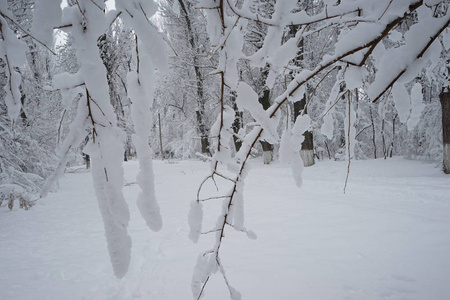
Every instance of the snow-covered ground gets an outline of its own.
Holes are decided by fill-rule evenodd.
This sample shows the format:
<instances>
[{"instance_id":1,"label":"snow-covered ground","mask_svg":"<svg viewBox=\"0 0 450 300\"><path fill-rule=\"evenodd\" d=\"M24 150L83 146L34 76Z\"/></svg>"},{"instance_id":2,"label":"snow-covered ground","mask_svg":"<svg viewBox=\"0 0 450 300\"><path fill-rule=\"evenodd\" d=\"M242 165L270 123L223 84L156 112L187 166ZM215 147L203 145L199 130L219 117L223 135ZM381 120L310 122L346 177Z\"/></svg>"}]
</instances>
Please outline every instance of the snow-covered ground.
<instances>
[{"instance_id":1,"label":"snow-covered ground","mask_svg":"<svg viewBox=\"0 0 450 300\"><path fill-rule=\"evenodd\" d=\"M387 160L354 161L346 194L342 192L345 179L346 162L323 161L305 170L303 188L296 189L289 167L278 165L265 166L256 160L246 182L245 193L246 226L258 235L258 240L250 240L243 234L228 230L222 248L222 260L231 284L239 290L245 300L303 299L308 300L353 300L388 299L441 300L450 299L450 176L444 176L436 165L396 158ZM212 246L211 238L203 235L197 245L188 240L187 216L190 202L194 199L199 183L208 174L208 164L196 161L169 163L155 161L156 191L164 222L163 229L157 233L151 232L139 214L135 202L138 190L134 177L139 165L133 161L125 163L125 174L128 185L123 188L132 212L129 232L133 241L131 266L127 275L121 281L113 277L104 236L103 227L89 173L66 174L60 182L60 189L28 211L16 208L10 213L4 206L0 210L0 299L10 300L69 299L145 299L168 300L191 299L191 277L198 254ZM218 273L208 283L205 299L228 299L228 293L221 277ZM212 221L218 216L212 214L205 219Z\"/></svg>"}]
</instances>

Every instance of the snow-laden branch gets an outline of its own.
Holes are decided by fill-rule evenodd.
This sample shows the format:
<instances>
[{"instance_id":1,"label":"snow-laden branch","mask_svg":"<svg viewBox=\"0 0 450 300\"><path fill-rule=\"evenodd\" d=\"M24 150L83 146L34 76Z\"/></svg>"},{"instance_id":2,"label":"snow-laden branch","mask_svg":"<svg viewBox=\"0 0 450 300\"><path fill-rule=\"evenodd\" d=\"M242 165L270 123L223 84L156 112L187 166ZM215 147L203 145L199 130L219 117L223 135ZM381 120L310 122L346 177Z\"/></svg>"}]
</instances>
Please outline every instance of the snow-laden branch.
<instances>
[{"instance_id":1,"label":"snow-laden branch","mask_svg":"<svg viewBox=\"0 0 450 300\"><path fill-rule=\"evenodd\" d=\"M167 57L165 47L164 39L149 19L157 11L157 4L152 1L143 1L137 0L131 1L125 0L116 1L117 10L121 11L120 15L126 26L133 28L136 36L136 51L135 55L137 64L137 69L128 74L127 83L129 92L129 96L133 103L131 108L134 127L136 132L133 136L133 142L136 147L140 170L137 176L137 181L141 190L137 200L138 207L141 214L150 229L156 231L160 230L162 226L162 219L160 213L160 208L155 196L152 156L152 150L148 143L152 121L152 117L150 109L153 103L153 98L155 81L154 74L157 68L163 72L167 69Z\"/></svg>"},{"instance_id":2,"label":"snow-laden branch","mask_svg":"<svg viewBox=\"0 0 450 300\"><path fill-rule=\"evenodd\" d=\"M83 151L91 156L92 164L92 175L96 194L104 224L109 253L114 272L117 277L122 277L126 274L131 256L131 239L127 232L127 228L129 220L129 211L122 192L123 180L123 172L122 168L124 139L122 131L116 126L116 118L110 102L105 68L99 54L97 43L98 37L105 32L109 24L103 10L97 9L100 4L86 0L78 0L76 6L66 7L64 13L73 25L68 29L74 35L74 45L77 51L77 58L80 65L80 73L65 76L69 81L62 84L60 78L56 78L56 86L60 88L84 87L84 101L79 100L77 115L74 121L71 125L69 134L59 150L60 154L60 162L56 171L47 180L41 194L43 197L48 192L53 183L63 171L68 159L68 154L70 149L77 146L85 138L86 130L90 132L89 141Z\"/></svg>"},{"instance_id":3,"label":"snow-laden branch","mask_svg":"<svg viewBox=\"0 0 450 300\"><path fill-rule=\"evenodd\" d=\"M322 12L311 16L304 11L293 13L294 5L281 1L277 2L271 19L262 18L252 13L248 7L238 8L230 1L211 1L201 1L201 7L210 9L205 10L209 24L208 31L219 56L219 67L213 74L220 74L222 79L221 109L214 131L216 150L211 160L211 172L200 186L196 201L192 203L189 216L190 236L193 241L197 241L201 234L216 234L214 247L200 255L194 273L192 287L194 298L199 299L203 296L210 278L215 273L220 271L228 288L232 299L240 299L240 295L229 283L220 259L220 251L224 238L224 232L228 226L251 235L243 225L243 199L242 194L245 178L248 172L248 161L254 147L260 139L280 143L276 128L281 114L281 107L289 101L296 101L304 94L305 85L324 73L318 84L336 68L342 69L338 74L343 79L335 86L334 101L330 101L322 117L326 117L340 99L347 95L348 104L346 124L348 155L352 156L356 131L354 127L355 112L351 105L350 90L362 87L365 66L369 63L374 63L376 75L372 95L377 99L398 82L403 82L406 73L415 74L439 52L434 42L449 25L448 15L436 19L426 6L429 1L415 0L399 2L387 0L374 7L370 0L344 1L340 4L332 7L326 6ZM237 83L236 61L244 59L254 66L263 66L270 63L273 72L278 72L286 67L289 61L298 55L298 41L307 36L318 32L318 29L333 28L341 32L335 45L333 54L323 55L311 69L304 69L298 73L283 92L266 111L261 109L256 93L244 83ZM237 166L231 166L228 152L224 145L229 142L227 133L231 115L223 104L223 90L227 85L238 92L237 103L240 110L248 110L255 120L255 126L243 139L243 146L236 155ZM297 185L301 184L301 171L303 167L298 151L303 140L303 133L309 129L312 120L306 115L301 115L282 137L280 148L284 161L290 160L295 170L294 175ZM239 41L245 28L244 21L259 22L269 26L263 45L253 56L245 57L242 53L242 45ZM418 14L416 25L412 26L405 35L405 45L380 57L381 49L384 49L383 41L397 26L409 18L413 18ZM217 186L215 179L221 165L226 165L233 175L227 175L231 180L231 188L226 192L219 192L219 196L200 197L206 182L211 181ZM222 200L222 210L214 227L210 230L202 231L202 222L198 220L203 216L202 207L210 200ZM303 26L303 30L298 31L293 40L281 45L285 27L290 25ZM390 57L396 50L407 55L392 57L387 64L380 61ZM308 31L304 30L307 26L318 26ZM391 68L390 72L384 72L382 68Z\"/></svg>"}]
</instances>

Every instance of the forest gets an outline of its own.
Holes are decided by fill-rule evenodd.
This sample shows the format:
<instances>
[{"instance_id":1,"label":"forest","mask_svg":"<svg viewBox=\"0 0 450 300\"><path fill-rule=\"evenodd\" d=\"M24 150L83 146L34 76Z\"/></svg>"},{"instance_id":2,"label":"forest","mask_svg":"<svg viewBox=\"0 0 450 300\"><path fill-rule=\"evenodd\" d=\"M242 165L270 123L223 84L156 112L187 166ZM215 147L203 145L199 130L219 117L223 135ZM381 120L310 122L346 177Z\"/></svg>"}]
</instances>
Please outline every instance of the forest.
<instances>
[{"instance_id":1,"label":"forest","mask_svg":"<svg viewBox=\"0 0 450 300\"><path fill-rule=\"evenodd\" d=\"M50 229L44 238L57 239L51 228L59 227L77 237L77 231L62 218L44 226L41 221L72 210L71 219L86 239L95 235L80 223L102 225L98 257L107 257L110 270L98 272L97 291L80 294L61 284L47 299L93 299L298 299L299 295L306 299L447 299L450 289L437 285L450 271L438 271L440 263L449 266L449 227L450 179L450 0L0 0L0 232L0 249L27 249L13 245L14 235L24 240L39 236L37 227ZM259 269L264 257L238 258L245 253L247 240L261 239L262 246L296 256L308 239L308 228L292 229L285 221L293 227L308 227L308 215L296 216L294 210L312 209L321 217L320 201L333 198L349 207L341 227L326 223L330 237L341 230L346 237L331 247L349 244L355 252L354 237L370 243L364 232L349 233L363 221L356 218L355 201L367 209L368 231L377 229L386 217L367 208L420 216L384 242L395 248L412 248L423 242L399 243L415 229L421 237L430 233L430 247L439 253L424 274L437 279L410 293L408 288L395 288L384 293L365 283L380 280L372 278L360 283L358 288L342 283L343 288L320 294L313 288L296 290L297 276L314 287L313 277L328 283L334 281L310 266L313 278L295 272L309 263L293 262L278 282L269 276L261 282L285 287L272 296L256 293ZM10 262L0 274L1 299L33 299L33 292L12 288L10 281L28 281L8 276L6 270L20 269L10 253L6 256ZM162 268L172 250L161 251L165 242L188 251L172 258L183 262L176 268ZM420 281L422 269L415 263L415 275L388 275L400 282ZM151 233L134 235L133 220L136 214ZM328 245L319 239L320 227L309 237L319 245L317 254ZM288 240L297 240L294 247L273 242L285 234ZM189 293L172 291L176 284L189 286ZM185 281L171 277L182 265ZM323 220L338 218L329 206ZM250 261L253 267L241 273L238 267ZM281 267L273 263L260 272L271 272ZM328 252L323 259L348 259ZM173 231L178 230L191 240L187 243ZM33 257L39 250L31 251L17 252ZM381 268L389 269L389 252ZM398 226L404 216L388 221ZM145 289L144 278L155 283ZM171 285L155 273L164 273ZM48 248L49 254L58 251L58 246ZM273 241L263 239L270 232ZM84 276L77 273L72 282ZM46 277L55 279L50 270ZM285 209L282 213L274 202ZM291 207L281 203L284 198Z\"/></svg>"}]
</instances>

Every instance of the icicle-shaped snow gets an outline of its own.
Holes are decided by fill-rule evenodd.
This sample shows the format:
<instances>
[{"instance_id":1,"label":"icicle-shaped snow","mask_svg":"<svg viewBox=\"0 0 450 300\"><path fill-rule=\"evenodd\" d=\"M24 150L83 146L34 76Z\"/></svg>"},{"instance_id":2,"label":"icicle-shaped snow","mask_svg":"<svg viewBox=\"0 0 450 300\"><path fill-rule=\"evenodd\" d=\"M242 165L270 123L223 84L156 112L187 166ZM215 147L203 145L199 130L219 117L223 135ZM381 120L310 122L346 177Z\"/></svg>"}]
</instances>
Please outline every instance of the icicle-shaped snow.
<instances>
[{"instance_id":1,"label":"icicle-shaped snow","mask_svg":"<svg viewBox=\"0 0 450 300\"><path fill-rule=\"evenodd\" d=\"M111 261L115 275L120 278L126 274L129 265L131 254L131 240L127 233L127 228L130 216L122 191L123 183L123 171L122 167L123 157L124 134L116 125L116 117L110 102L108 84L106 78L106 70L100 57L97 42L99 36L104 33L109 25L101 8L104 8L104 3L100 1L78 0L78 4L75 9L68 10L72 25L70 29L74 37L74 45L80 66L80 73L84 81L85 89L84 103L88 108L84 116L88 127L91 131L91 139L84 151L91 156L92 164L92 176L99 206L104 223L106 238Z\"/></svg>"},{"instance_id":2,"label":"icicle-shaped snow","mask_svg":"<svg viewBox=\"0 0 450 300\"><path fill-rule=\"evenodd\" d=\"M299 152L302 144L304 140L304 133L309 130L311 122L310 116L306 115L299 115L296 120L292 130L291 149L292 156L291 159L291 165L294 179L297 187L301 187L302 183L302 174L304 167L304 165Z\"/></svg>"},{"instance_id":3,"label":"icicle-shaped snow","mask_svg":"<svg viewBox=\"0 0 450 300\"><path fill-rule=\"evenodd\" d=\"M202 228L203 214L203 204L197 201L192 201L190 205L190 209L188 217L188 224L190 228L189 238L196 244L200 236Z\"/></svg>"},{"instance_id":4,"label":"icicle-shaped snow","mask_svg":"<svg viewBox=\"0 0 450 300\"><path fill-rule=\"evenodd\" d=\"M121 133L113 130L108 130L98 136L97 144L90 142L83 151L90 155L92 162L91 174L93 178L95 191L100 211L103 219L108 249L114 273L118 278L122 278L127 272L131 257L131 239L127 232L128 223L130 218L128 207L122 194L123 178L123 173L122 166L112 164L113 161L121 161L123 158L123 151L121 147L117 147L115 134ZM97 145L102 145L101 150Z\"/></svg>"},{"instance_id":5,"label":"icicle-shaped snow","mask_svg":"<svg viewBox=\"0 0 450 300\"><path fill-rule=\"evenodd\" d=\"M155 68L163 71L167 71L167 58L165 45L163 40L156 27L151 24L149 18L154 15L157 9L157 4L153 1L142 1L138 0L128 1L118 0L116 4L117 9L122 10L123 19L125 24L133 28L137 36L137 43L136 57L139 61L139 65L137 70L129 73L127 80L129 95L132 102L131 110L133 122L136 134L133 135L133 142L136 148L140 169L136 179L141 190L137 200L138 207L141 215L145 220L148 227L154 231L159 231L162 227L162 219L160 213L160 208L155 195L152 155L152 150L149 144L149 138L152 121L151 108L154 98L153 99L155 81L154 76Z\"/></svg>"},{"instance_id":6,"label":"icicle-shaped snow","mask_svg":"<svg viewBox=\"0 0 450 300\"><path fill-rule=\"evenodd\" d=\"M244 222L244 200L243 193L245 184L243 178L236 183L235 189L235 195L233 200L233 204L230 208L229 212L230 216L230 222L233 226L235 230L240 231L245 231Z\"/></svg>"},{"instance_id":7,"label":"icicle-shaped snow","mask_svg":"<svg viewBox=\"0 0 450 300\"><path fill-rule=\"evenodd\" d=\"M132 71L128 76L129 95L133 103L132 108L132 117L136 134L133 135L133 142L136 147L139 162L140 170L137 176L137 180L138 184L141 189L137 201L138 207L141 215L145 220L150 229L156 231L160 230L162 226L162 219L160 213L160 209L155 197L154 180L152 156L152 150L149 145L149 138L151 123L150 105L153 98L153 93L147 94L144 90L142 85L138 83L138 74ZM149 82L145 80L140 83L152 86L155 82Z\"/></svg>"},{"instance_id":8,"label":"icicle-shaped snow","mask_svg":"<svg viewBox=\"0 0 450 300\"><path fill-rule=\"evenodd\" d=\"M410 113L411 107L410 97L404 84L400 83L396 83L392 89L392 93L394 102L395 103L395 107L398 113L400 122L404 123L406 122L408 118Z\"/></svg>"},{"instance_id":9,"label":"icicle-shaped snow","mask_svg":"<svg viewBox=\"0 0 450 300\"><path fill-rule=\"evenodd\" d=\"M332 112L332 110L330 110L324 117L323 119L324 121L321 128L321 133L325 135L328 139L332 139L333 138L334 128L334 122Z\"/></svg>"}]
</instances>

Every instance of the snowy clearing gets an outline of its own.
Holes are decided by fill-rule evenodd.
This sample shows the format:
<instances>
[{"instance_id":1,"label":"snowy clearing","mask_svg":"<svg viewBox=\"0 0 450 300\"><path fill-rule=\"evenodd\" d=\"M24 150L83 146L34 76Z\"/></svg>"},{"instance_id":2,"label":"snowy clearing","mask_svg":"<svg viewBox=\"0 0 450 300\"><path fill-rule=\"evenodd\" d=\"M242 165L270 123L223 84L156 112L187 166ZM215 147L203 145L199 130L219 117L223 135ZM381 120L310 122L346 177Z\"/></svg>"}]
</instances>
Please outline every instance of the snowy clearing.
<instances>
[{"instance_id":1,"label":"snowy clearing","mask_svg":"<svg viewBox=\"0 0 450 300\"><path fill-rule=\"evenodd\" d=\"M244 299L305 299L309 300L374 299L405 300L450 299L450 177L442 174L437 165L395 158L352 162L352 168L346 194L342 193L347 163L326 160L304 170L302 189L296 188L289 166L275 165L266 166L255 160L246 182L244 196L247 228L256 232L258 240L250 240L243 234L227 229L221 255L230 283L240 291ZM124 188L124 194L130 207L131 217L129 232L133 242L131 264L127 275L121 280L114 278L108 255L102 222L90 175L84 172L67 174L60 182L60 189L26 212L15 207L11 213L3 207L0 211L0 246L2 258L0 266L0 299L158 299L191 299L191 277L198 254L212 246L213 237L202 235L197 245L188 240L187 218L190 202L194 199L199 183L208 173L208 164L196 161L168 162L154 161L156 195L160 204L164 229L156 233L149 231L135 204L139 188L134 182L140 165L135 161L125 162L125 177L128 184ZM228 291L220 275L215 275L207 287L204 299L229 299ZM206 210L205 221L214 221L217 215Z\"/></svg>"}]
</instances>

